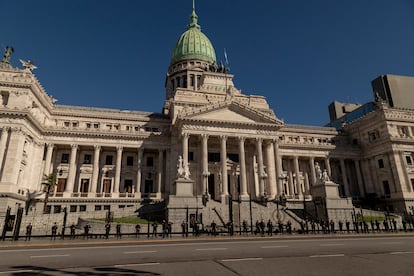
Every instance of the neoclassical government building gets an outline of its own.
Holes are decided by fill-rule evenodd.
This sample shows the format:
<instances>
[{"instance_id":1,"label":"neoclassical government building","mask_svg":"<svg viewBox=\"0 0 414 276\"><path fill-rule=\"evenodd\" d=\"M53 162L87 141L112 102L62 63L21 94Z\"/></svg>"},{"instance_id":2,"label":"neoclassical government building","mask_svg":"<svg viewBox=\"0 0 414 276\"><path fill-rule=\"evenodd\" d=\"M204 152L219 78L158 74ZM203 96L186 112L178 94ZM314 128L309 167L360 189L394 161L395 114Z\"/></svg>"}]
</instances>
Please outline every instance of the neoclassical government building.
<instances>
[{"instance_id":1,"label":"neoclassical government building","mask_svg":"<svg viewBox=\"0 0 414 276\"><path fill-rule=\"evenodd\" d=\"M169 220L180 221L190 213L202 214L206 224L215 219L227 221L232 209L228 205L243 211L249 206L266 214L266 209L275 208L274 202L301 209L314 201L313 188L319 180L318 168L326 173L330 180L338 185L339 196L353 202L354 206L409 214L414 203L414 109L391 104L388 93L378 93L375 101L366 105L333 103L330 126L289 125L277 117L263 96L243 94L233 81L233 76L225 66L217 64L214 46L201 30L194 8L188 26L174 46L165 82L165 101L161 113L61 105L46 92L33 72L34 65L29 62L22 62L22 68L14 67L11 61L12 48L7 48L0 64L0 212L5 212L6 207L25 203L30 194L35 194L40 203L44 198L43 176L54 173L57 177L57 184L49 195L47 213L60 213L65 206L72 213L90 212L132 206L139 208L149 202L162 202Z\"/></svg>"}]
</instances>

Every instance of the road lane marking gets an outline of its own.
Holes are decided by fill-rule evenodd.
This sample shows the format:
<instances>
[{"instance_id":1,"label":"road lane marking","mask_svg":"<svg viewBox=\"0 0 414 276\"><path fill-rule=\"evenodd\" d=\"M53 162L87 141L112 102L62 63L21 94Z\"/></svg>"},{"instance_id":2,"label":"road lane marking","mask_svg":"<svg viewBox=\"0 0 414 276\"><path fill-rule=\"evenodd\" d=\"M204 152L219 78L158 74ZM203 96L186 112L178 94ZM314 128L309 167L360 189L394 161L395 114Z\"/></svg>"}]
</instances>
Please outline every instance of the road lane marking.
<instances>
[{"instance_id":1,"label":"road lane marking","mask_svg":"<svg viewBox=\"0 0 414 276\"><path fill-rule=\"evenodd\" d=\"M35 270L16 270L12 271L8 271L0 272L0 274L4 274L15 275L15 273L25 273L32 272Z\"/></svg>"},{"instance_id":2,"label":"road lane marking","mask_svg":"<svg viewBox=\"0 0 414 276\"><path fill-rule=\"evenodd\" d=\"M276 245L274 246L262 246L260 247L264 249L275 248L285 248L289 246L285 245L279 245L281 246Z\"/></svg>"},{"instance_id":3,"label":"road lane marking","mask_svg":"<svg viewBox=\"0 0 414 276\"><path fill-rule=\"evenodd\" d=\"M69 254L65 254L63 255L40 255L30 256L30 258L45 258L60 257L66 257L70 256Z\"/></svg>"},{"instance_id":4,"label":"road lane marking","mask_svg":"<svg viewBox=\"0 0 414 276\"><path fill-rule=\"evenodd\" d=\"M158 251L129 251L127 252L122 252L125 254L142 254L151 253L155 253Z\"/></svg>"},{"instance_id":5,"label":"road lane marking","mask_svg":"<svg viewBox=\"0 0 414 276\"><path fill-rule=\"evenodd\" d=\"M320 246L342 246L345 244L341 244L337 243L339 244L320 244Z\"/></svg>"},{"instance_id":6,"label":"road lane marking","mask_svg":"<svg viewBox=\"0 0 414 276\"><path fill-rule=\"evenodd\" d=\"M252 240L242 241L229 241L225 239L220 239L218 237L216 242L190 242L195 239L190 239L186 242L180 243L181 240L168 240L175 243L165 244L157 243L162 241L152 240L143 240L139 242L149 243L158 242L154 244L126 245L104 245L107 244L115 244L112 242L94 242L96 243L89 242L83 243L79 242L67 243L62 243L63 246L69 245L74 247L58 248L47 248L25 249L10 249L0 250L0 254L20 252L58 251L81 250L99 249L134 248L163 247L191 246L210 245L223 245L223 240L225 240L227 244L243 244L250 243L248 244L271 243L307 243L326 242L326 239L317 238L308 240L302 239L295 240L291 239L285 240L265 240L256 241ZM333 238L330 240L341 241L373 241L396 239L401 240L412 240L412 237L359 237L357 238ZM30 246L45 246L48 244L32 244ZM94 246L72 246L75 245L80 245L82 244L89 244ZM116 243L120 244L129 242L131 241L124 241Z\"/></svg>"},{"instance_id":7,"label":"road lane marking","mask_svg":"<svg viewBox=\"0 0 414 276\"><path fill-rule=\"evenodd\" d=\"M308 257L313 258L317 258L332 257L343 257L346 255L342 254L329 254L327 255L312 255Z\"/></svg>"},{"instance_id":8,"label":"road lane marking","mask_svg":"<svg viewBox=\"0 0 414 276\"><path fill-rule=\"evenodd\" d=\"M390 245L397 244L402 244L402 242L382 242L379 244L386 244Z\"/></svg>"},{"instance_id":9,"label":"road lane marking","mask_svg":"<svg viewBox=\"0 0 414 276\"><path fill-rule=\"evenodd\" d=\"M408 252L392 252L389 254L393 255L406 254L413 254L414 252L406 251Z\"/></svg>"},{"instance_id":10,"label":"road lane marking","mask_svg":"<svg viewBox=\"0 0 414 276\"><path fill-rule=\"evenodd\" d=\"M224 259L220 261L225 262L231 262L246 261L254 261L263 260L263 258L241 258L239 259Z\"/></svg>"},{"instance_id":11,"label":"road lane marking","mask_svg":"<svg viewBox=\"0 0 414 276\"><path fill-rule=\"evenodd\" d=\"M155 262L153 263L142 263L132 264L128 264L114 265L114 267L124 267L139 266L145 266L160 265L160 263Z\"/></svg>"},{"instance_id":12,"label":"road lane marking","mask_svg":"<svg viewBox=\"0 0 414 276\"><path fill-rule=\"evenodd\" d=\"M194 250L199 251L216 251L223 250L227 250L227 248L199 248Z\"/></svg>"}]
</instances>

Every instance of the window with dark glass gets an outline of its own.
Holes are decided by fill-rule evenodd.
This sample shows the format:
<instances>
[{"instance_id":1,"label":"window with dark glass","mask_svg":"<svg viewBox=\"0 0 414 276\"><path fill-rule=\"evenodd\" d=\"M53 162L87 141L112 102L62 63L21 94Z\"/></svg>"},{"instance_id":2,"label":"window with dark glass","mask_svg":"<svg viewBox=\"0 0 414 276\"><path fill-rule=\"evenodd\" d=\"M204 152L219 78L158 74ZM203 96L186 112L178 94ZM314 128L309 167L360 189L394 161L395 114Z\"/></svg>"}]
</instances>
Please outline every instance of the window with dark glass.
<instances>
[{"instance_id":1,"label":"window with dark glass","mask_svg":"<svg viewBox=\"0 0 414 276\"><path fill-rule=\"evenodd\" d=\"M127 156L127 161L126 159L127 163L127 166L133 166L134 162L134 160L133 156Z\"/></svg>"},{"instance_id":2,"label":"window with dark glass","mask_svg":"<svg viewBox=\"0 0 414 276\"><path fill-rule=\"evenodd\" d=\"M65 164L69 163L69 154L67 153L63 153L61 159L61 163L67 163Z\"/></svg>"},{"instance_id":3,"label":"window with dark glass","mask_svg":"<svg viewBox=\"0 0 414 276\"><path fill-rule=\"evenodd\" d=\"M188 152L188 161L194 161L194 152Z\"/></svg>"},{"instance_id":4,"label":"window with dark glass","mask_svg":"<svg viewBox=\"0 0 414 276\"><path fill-rule=\"evenodd\" d=\"M113 156L111 155L107 155L105 161L105 165L112 165L113 163Z\"/></svg>"},{"instance_id":5,"label":"window with dark glass","mask_svg":"<svg viewBox=\"0 0 414 276\"><path fill-rule=\"evenodd\" d=\"M380 168L384 168L384 164L383 159L379 159L378 162L379 169Z\"/></svg>"},{"instance_id":6,"label":"window with dark glass","mask_svg":"<svg viewBox=\"0 0 414 276\"><path fill-rule=\"evenodd\" d=\"M91 160L92 156L89 154L85 154L84 157L84 162L82 163L87 164L91 164Z\"/></svg>"},{"instance_id":7,"label":"window with dark glass","mask_svg":"<svg viewBox=\"0 0 414 276\"><path fill-rule=\"evenodd\" d=\"M147 157L147 162L146 162L148 167L150 167L154 166L154 161L153 157L149 156L151 157Z\"/></svg>"}]
</instances>

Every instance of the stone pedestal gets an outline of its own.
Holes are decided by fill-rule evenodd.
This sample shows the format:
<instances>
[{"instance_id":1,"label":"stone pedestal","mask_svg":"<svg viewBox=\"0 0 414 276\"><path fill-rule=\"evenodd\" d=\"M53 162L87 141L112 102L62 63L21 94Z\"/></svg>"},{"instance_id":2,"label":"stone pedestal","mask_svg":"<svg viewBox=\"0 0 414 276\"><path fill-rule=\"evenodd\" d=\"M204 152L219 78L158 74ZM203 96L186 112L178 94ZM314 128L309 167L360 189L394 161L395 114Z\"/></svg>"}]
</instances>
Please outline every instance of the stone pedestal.
<instances>
[{"instance_id":1,"label":"stone pedestal","mask_svg":"<svg viewBox=\"0 0 414 276\"><path fill-rule=\"evenodd\" d=\"M339 185L335 183L332 181L323 181L325 182L321 182L315 183L317 184L312 187L312 193L313 197L318 198L316 197L325 198L331 198L338 199L340 198L339 193Z\"/></svg>"},{"instance_id":2,"label":"stone pedestal","mask_svg":"<svg viewBox=\"0 0 414 276\"><path fill-rule=\"evenodd\" d=\"M194 181L190 179L180 178L179 178L174 182L175 188L175 196L180 197L190 197L194 196L193 191Z\"/></svg>"},{"instance_id":3,"label":"stone pedestal","mask_svg":"<svg viewBox=\"0 0 414 276\"><path fill-rule=\"evenodd\" d=\"M341 198L339 195L339 185L329 180L327 181L320 181L313 186L312 191L314 201L317 214L320 220L327 221L333 221L336 223L340 220L343 222L352 220L351 216L353 208L352 199L350 198Z\"/></svg>"}]
</instances>

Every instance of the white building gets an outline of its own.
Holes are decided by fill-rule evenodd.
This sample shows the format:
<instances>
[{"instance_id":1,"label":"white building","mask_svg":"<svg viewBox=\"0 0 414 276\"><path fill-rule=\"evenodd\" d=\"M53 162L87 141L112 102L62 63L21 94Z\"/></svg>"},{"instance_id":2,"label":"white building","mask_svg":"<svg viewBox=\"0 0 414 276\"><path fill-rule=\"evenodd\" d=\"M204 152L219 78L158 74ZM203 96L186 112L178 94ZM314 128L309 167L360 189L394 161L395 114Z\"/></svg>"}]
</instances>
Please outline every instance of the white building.
<instances>
[{"instance_id":1,"label":"white building","mask_svg":"<svg viewBox=\"0 0 414 276\"><path fill-rule=\"evenodd\" d=\"M47 213L60 213L65 206L72 213L82 216L82 212L90 212L128 207L141 208L151 201L164 203L165 217L178 223L194 214L203 215L204 222L249 219L249 204L253 204L255 219L275 217L274 210L282 203L292 209L300 209L307 204L309 216L323 216L314 213L312 188L318 181L315 169L316 162L340 188L340 196L351 198L360 206L406 212L414 205L414 146L414 110L389 107L380 101L365 115L346 122L339 128L290 125L277 118L264 97L244 94L233 84L233 77L224 66L217 66L214 48L197 23L197 16L193 10L187 30L180 36L174 49L166 79L166 97L162 113L154 113L59 105L44 90L32 72L33 66L27 62L22 70L11 65L9 47L0 63L0 93L1 97L0 116L0 212L26 201L28 194L42 190L42 176L56 173L58 179L56 187L50 194ZM238 219L234 218L236 210L240 214ZM41 212L33 207L29 212Z\"/></svg>"}]
</instances>

